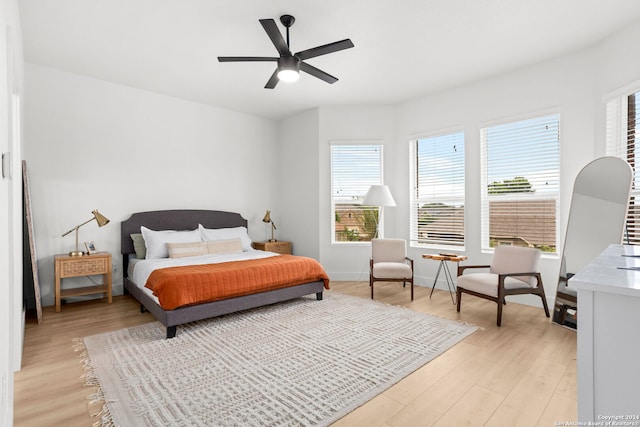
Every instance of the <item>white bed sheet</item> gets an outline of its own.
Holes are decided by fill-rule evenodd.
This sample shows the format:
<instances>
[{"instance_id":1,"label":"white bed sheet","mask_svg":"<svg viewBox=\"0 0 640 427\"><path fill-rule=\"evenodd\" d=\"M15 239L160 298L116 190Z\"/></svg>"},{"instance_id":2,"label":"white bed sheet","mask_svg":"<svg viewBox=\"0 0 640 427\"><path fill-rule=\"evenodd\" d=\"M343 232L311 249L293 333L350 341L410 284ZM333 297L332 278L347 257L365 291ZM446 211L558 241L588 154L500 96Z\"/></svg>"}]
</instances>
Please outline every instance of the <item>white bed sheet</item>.
<instances>
[{"instance_id":1,"label":"white bed sheet","mask_svg":"<svg viewBox=\"0 0 640 427\"><path fill-rule=\"evenodd\" d=\"M138 259L131 263L129 267L129 277L132 282L150 296L157 302L159 302L151 290L145 287L148 278L154 270L163 268L179 266L209 264L267 258L281 255L280 254L268 251L254 250L237 253L223 254L210 254L191 257L177 258L147 259Z\"/></svg>"}]
</instances>

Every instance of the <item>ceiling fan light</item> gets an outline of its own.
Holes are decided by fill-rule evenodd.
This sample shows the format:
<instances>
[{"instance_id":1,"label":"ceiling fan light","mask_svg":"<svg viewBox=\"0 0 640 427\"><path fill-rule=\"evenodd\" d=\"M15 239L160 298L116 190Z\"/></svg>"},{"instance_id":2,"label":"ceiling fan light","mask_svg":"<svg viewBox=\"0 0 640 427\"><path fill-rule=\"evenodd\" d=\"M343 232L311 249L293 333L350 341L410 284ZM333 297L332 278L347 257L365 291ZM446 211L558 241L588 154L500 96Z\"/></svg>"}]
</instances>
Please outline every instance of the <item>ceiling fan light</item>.
<instances>
[{"instance_id":1,"label":"ceiling fan light","mask_svg":"<svg viewBox=\"0 0 640 427\"><path fill-rule=\"evenodd\" d=\"M299 74L300 60L293 56L284 56L279 58L278 63L278 71L277 76L280 81L289 82L293 82L299 80Z\"/></svg>"},{"instance_id":2,"label":"ceiling fan light","mask_svg":"<svg viewBox=\"0 0 640 427\"><path fill-rule=\"evenodd\" d=\"M297 70L293 69L285 69L287 68L279 70L279 71L277 75L279 80L285 82L294 82L298 80L299 78L299 73Z\"/></svg>"}]
</instances>

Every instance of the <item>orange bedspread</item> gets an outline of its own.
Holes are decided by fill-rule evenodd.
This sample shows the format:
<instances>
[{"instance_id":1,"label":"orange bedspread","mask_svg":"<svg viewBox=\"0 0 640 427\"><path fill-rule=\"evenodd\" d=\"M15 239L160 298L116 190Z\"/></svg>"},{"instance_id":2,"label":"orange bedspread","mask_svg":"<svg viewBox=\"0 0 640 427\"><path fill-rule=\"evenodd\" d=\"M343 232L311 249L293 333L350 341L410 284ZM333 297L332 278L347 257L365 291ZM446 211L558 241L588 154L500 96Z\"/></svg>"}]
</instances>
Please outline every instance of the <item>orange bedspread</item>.
<instances>
[{"instance_id":1,"label":"orange bedspread","mask_svg":"<svg viewBox=\"0 0 640 427\"><path fill-rule=\"evenodd\" d=\"M155 270L150 275L145 286L153 291L163 309L171 310L182 306L214 301L293 286L304 283L322 280L325 288L329 290L329 278L320 264L312 258L288 255L283 255L270 258L200 265L172 267Z\"/></svg>"}]
</instances>

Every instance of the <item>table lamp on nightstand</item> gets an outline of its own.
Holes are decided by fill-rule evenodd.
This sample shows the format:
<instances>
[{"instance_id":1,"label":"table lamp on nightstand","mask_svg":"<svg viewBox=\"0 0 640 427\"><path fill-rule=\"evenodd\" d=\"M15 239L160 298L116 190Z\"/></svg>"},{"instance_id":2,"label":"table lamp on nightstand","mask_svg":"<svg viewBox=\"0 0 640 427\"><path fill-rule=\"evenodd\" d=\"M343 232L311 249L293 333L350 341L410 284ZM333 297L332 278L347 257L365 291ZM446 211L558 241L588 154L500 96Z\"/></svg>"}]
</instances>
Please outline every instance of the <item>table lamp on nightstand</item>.
<instances>
[{"instance_id":1,"label":"table lamp on nightstand","mask_svg":"<svg viewBox=\"0 0 640 427\"><path fill-rule=\"evenodd\" d=\"M272 228L271 233L271 239L269 239L269 242L274 242L278 241L274 238L274 231L276 228L275 224L272 220L270 216L270 210L267 210L264 217L263 217L262 221L266 223L271 223Z\"/></svg>"},{"instance_id":2,"label":"table lamp on nightstand","mask_svg":"<svg viewBox=\"0 0 640 427\"><path fill-rule=\"evenodd\" d=\"M79 250L78 243L78 229L84 225L94 220L97 222L99 227L102 227L110 222L110 220L98 212L98 210L92 210L93 217L81 224L76 226L62 235L63 237L71 233L71 232L75 231L75 251L69 252L69 256L83 256L84 252Z\"/></svg>"}]
</instances>

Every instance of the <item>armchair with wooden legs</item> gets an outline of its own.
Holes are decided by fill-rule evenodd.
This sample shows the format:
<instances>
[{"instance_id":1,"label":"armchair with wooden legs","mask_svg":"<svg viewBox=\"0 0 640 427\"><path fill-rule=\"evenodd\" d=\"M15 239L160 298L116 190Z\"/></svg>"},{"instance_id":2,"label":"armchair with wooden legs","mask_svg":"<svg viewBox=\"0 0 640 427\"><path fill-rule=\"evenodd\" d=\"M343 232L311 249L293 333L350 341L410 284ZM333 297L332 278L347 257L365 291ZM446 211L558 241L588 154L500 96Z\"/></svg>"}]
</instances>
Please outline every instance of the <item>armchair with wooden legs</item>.
<instances>
[{"instance_id":1,"label":"armchair with wooden legs","mask_svg":"<svg viewBox=\"0 0 640 427\"><path fill-rule=\"evenodd\" d=\"M371 298L374 299L374 284L376 281L391 282L403 282L403 287L410 282L411 290L411 301L414 297L413 260L407 256L406 249L406 241L402 239L379 238L371 240L372 251L372 255L370 259L370 278Z\"/></svg>"},{"instance_id":2,"label":"armchair with wooden legs","mask_svg":"<svg viewBox=\"0 0 640 427\"><path fill-rule=\"evenodd\" d=\"M510 295L533 294L540 296L546 316L550 317L541 277L538 269L538 265L541 253L539 249L506 245L496 247L491 265L459 265L457 281L457 311L460 312L461 304L461 297L463 293L493 301L497 303L497 326L501 326L503 305L506 304L505 297ZM472 272L466 275L465 270L487 268L490 272Z\"/></svg>"}]
</instances>

